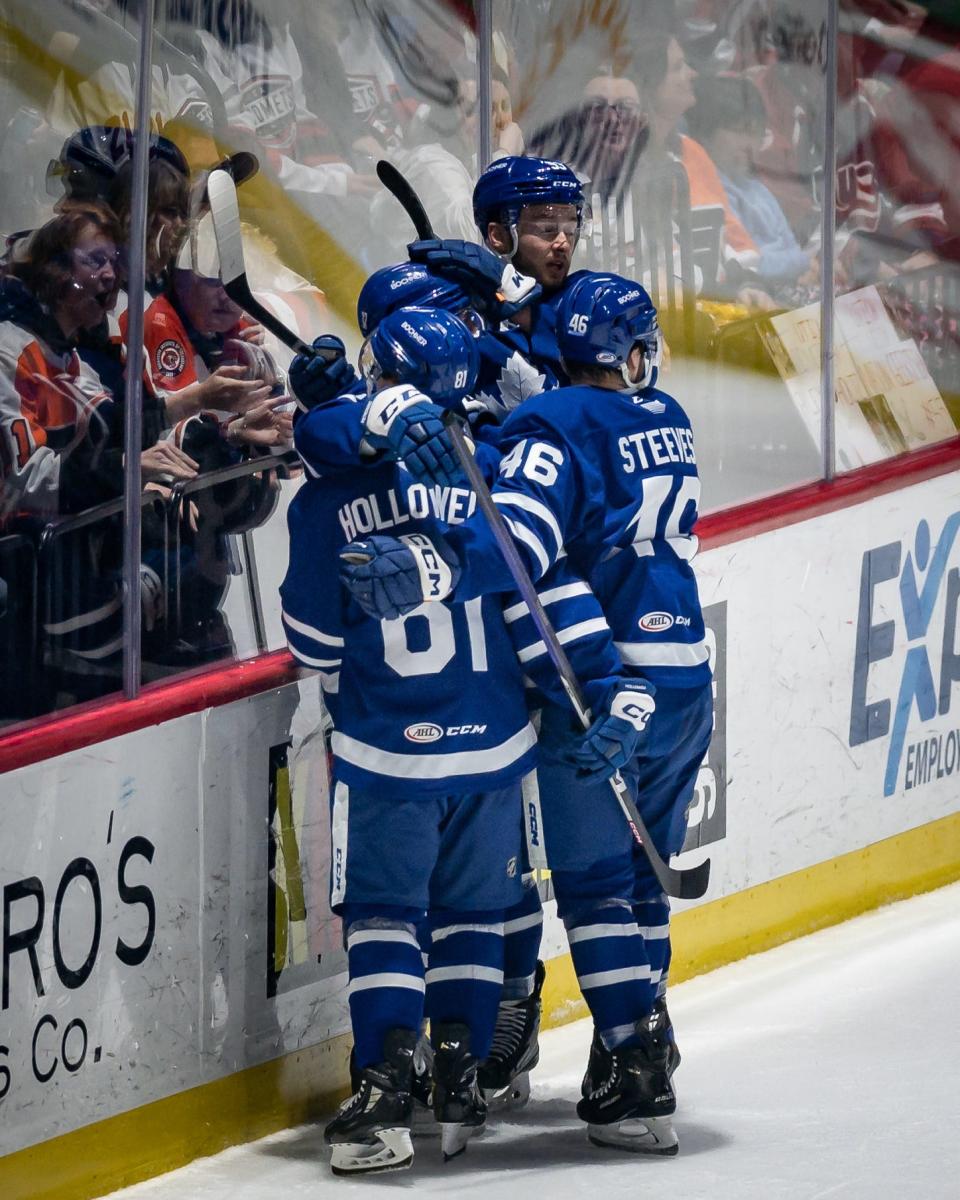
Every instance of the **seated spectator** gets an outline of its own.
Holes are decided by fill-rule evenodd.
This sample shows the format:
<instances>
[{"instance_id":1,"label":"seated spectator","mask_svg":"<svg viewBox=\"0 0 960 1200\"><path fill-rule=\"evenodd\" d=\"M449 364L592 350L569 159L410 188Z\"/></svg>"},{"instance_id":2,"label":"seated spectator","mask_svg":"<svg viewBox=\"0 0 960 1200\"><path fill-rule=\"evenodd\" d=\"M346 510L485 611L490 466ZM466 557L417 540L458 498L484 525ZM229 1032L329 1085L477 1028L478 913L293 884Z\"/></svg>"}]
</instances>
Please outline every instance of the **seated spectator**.
<instances>
[{"instance_id":1,"label":"seated spectator","mask_svg":"<svg viewBox=\"0 0 960 1200\"><path fill-rule=\"evenodd\" d=\"M709 154L715 164L731 209L758 247L759 257L754 269L760 283L766 289L784 298L802 281L815 288L817 276L815 255L801 248L775 196L754 173L754 154L764 138L766 127L766 110L758 90L749 80L729 76L701 77L696 80L697 103L687 115L689 128Z\"/></svg>"},{"instance_id":2,"label":"seated spectator","mask_svg":"<svg viewBox=\"0 0 960 1200\"><path fill-rule=\"evenodd\" d=\"M724 261L746 269L752 269L760 257L757 246L732 209L714 164L706 150L694 139L680 132L680 123L696 102L693 82L697 74L687 63L682 48L675 37L664 32L651 31L650 36L639 41L635 60L649 123L649 140L641 162L641 169L656 168L663 159L672 157L683 164L689 184L691 207L720 204L724 210Z\"/></svg>"},{"instance_id":3,"label":"seated spectator","mask_svg":"<svg viewBox=\"0 0 960 1200\"><path fill-rule=\"evenodd\" d=\"M457 107L444 113L446 123L456 122L452 133L439 139L435 109L425 109L412 124L409 137L403 145L385 154L400 170L418 194L429 199L430 216L437 236L475 241L477 236L472 204L472 193L477 170L479 123L476 81L464 76L457 82ZM494 77L491 95L493 144L493 159L523 152L523 135L513 119L510 98L504 77ZM371 219L375 226L389 229L397 212L395 199L382 189L371 204ZM390 243L393 251L399 254L410 239L410 230L403 224L399 224Z\"/></svg>"},{"instance_id":4,"label":"seated spectator","mask_svg":"<svg viewBox=\"0 0 960 1200\"><path fill-rule=\"evenodd\" d=\"M619 200L633 179L639 156L647 143L648 129L637 86L631 79L611 74L594 76L585 86L581 102L558 120L534 132L530 138L530 153L568 163L588 184L587 190L595 205Z\"/></svg>"}]
</instances>

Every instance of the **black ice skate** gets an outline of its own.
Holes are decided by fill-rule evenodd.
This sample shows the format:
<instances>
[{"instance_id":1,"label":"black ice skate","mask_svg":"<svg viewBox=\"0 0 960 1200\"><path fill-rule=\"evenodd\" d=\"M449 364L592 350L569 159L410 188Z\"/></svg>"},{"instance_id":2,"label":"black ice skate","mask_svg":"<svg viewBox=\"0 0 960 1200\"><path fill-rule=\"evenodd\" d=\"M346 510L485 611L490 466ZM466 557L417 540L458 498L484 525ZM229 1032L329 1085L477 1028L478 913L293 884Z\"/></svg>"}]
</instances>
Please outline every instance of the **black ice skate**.
<instances>
[{"instance_id":1,"label":"black ice skate","mask_svg":"<svg viewBox=\"0 0 960 1200\"><path fill-rule=\"evenodd\" d=\"M666 1009L662 1006L640 1022L635 1029L639 1044L609 1051L610 1068L606 1077L577 1104L577 1115L588 1124L588 1137L594 1144L654 1155L675 1155L679 1145L670 1119L676 1108L676 1100L668 1070L669 1048Z\"/></svg>"},{"instance_id":2,"label":"black ice skate","mask_svg":"<svg viewBox=\"0 0 960 1200\"><path fill-rule=\"evenodd\" d=\"M522 1000L505 1000L499 1004L491 1051L479 1068L479 1084L490 1108L519 1107L526 1103L530 1094L529 1072L537 1065L539 1058L538 1037L541 1013L541 994L545 978L545 965L539 960L536 965L534 988L530 997Z\"/></svg>"},{"instance_id":3,"label":"black ice skate","mask_svg":"<svg viewBox=\"0 0 960 1200\"><path fill-rule=\"evenodd\" d=\"M439 1136L439 1129L433 1115L431 1102L433 1051L428 1035L422 1032L419 1036L413 1058L413 1070L410 1089L413 1102L411 1125L411 1132L414 1137L426 1137ZM351 1049L349 1065L351 1088L353 1093L359 1092L361 1085L361 1074L356 1067L354 1050Z\"/></svg>"},{"instance_id":4,"label":"black ice skate","mask_svg":"<svg viewBox=\"0 0 960 1200\"><path fill-rule=\"evenodd\" d=\"M487 1106L477 1081L478 1061L470 1052L470 1031L466 1025L451 1022L437 1025L431 1030L434 1050L434 1081L433 1098L434 1114L441 1127L442 1151L445 1162L463 1152L469 1139L480 1131L485 1123Z\"/></svg>"},{"instance_id":5,"label":"black ice skate","mask_svg":"<svg viewBox=\"0 0 960 1200\"><path fill-rule=\"evenodd\" d=\"M588 1063L582 1083L581 1094L585 1098L592 1092L597 1091L610 1076L613 1068L612 1054L604 1045L596 1028L594 1028ZM676 1042L673 1027L668 1014L664 998L657 998L652 1012L656 1016L661 1010L665 1017L668 1046L667 1073L671 1080L681 1061L681 1055Z\"/></svg>"},{"instance_id":6,"label":"black ice skate","mask_svg":"<svg viewBox=\"0 0 960 1200\"><path fill-rule=\"evenodd\" d=\"M331 1169L337 1176L406 1168L413 1162L413 1149L410 1130L413 1105L411 1083L417 1034L412 1030L390 1029L384 1039L385 1061L362 1069L358 1074L355 1094L342 1104L337 1114L326 1126L324 1136L331 1149Z\"/></svg>"}]
</instances>

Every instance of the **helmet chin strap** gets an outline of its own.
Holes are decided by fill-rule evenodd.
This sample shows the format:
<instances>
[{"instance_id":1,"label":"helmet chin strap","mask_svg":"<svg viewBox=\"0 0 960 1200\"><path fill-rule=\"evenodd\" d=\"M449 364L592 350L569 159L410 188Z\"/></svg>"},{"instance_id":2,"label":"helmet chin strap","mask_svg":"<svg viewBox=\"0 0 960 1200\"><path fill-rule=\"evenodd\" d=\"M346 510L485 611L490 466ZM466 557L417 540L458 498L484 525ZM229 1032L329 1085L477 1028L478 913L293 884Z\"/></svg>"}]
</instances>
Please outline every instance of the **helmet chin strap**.
<instances>
[{"instance_id":1,"label":"helmet chin strap","mask_svg":"<svg viewBox=\"0 0 960 1200\"><path fill-rule=\"evenodd\" d=\"M627 363L624 363L619 366L619 371L625 386L616 390L621 394L633 395L642 389L642 384L638 383L631 379Z\"/></svg>"}]
</instances>

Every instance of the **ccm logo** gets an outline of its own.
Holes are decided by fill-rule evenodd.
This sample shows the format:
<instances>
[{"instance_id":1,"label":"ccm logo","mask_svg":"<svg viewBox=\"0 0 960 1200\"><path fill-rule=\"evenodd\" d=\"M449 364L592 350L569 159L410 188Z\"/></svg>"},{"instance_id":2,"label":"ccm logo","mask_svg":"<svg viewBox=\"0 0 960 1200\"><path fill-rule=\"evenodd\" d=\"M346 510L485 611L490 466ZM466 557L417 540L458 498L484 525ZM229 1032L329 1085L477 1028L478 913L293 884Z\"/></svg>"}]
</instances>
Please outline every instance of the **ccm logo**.
<instances>
[{"instance_id":1,"label":"ccm logo","mask_svg":"<svg viewBox=\"0 0 960 1200\"><path fill-rule=\"evenodd\" d=\"M674 619L670 614L663 612L652 612L644 615L639 621L639 627L646 632L660 632L670 629L674 624Z\"/></svg>"},{"instance_id":2,"label":"ccm logo","mask_svg":"<svg viewBox=\"0 0 960 1200\"><path fill-rule=\"evenodd\" d=\"M422 723L405 727L404 736L407 740L418 744L435 742L444 736L444 730L436 724L428 723Z\"/></svg>"}]
</instances>

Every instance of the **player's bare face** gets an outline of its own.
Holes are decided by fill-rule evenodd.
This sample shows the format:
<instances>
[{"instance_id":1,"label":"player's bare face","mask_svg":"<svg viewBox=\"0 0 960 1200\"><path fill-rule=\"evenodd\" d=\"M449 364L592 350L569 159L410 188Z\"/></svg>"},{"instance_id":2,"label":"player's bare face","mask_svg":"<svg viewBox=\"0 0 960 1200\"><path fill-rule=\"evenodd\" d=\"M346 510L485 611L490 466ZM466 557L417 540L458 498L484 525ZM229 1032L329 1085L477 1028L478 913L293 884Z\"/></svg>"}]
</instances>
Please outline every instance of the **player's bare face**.
<instances>
[{"instance_id":1,"label":"player's bare face","mask_svg":"<svg viewBox=\"0 0 960 1200\"><path fill-rule=\"evenodd\" d=\"M575 205L528 205L521 210L517 226L518 247L512 261L518 270L533 277L547 290L556 289L562 285L569 271L578 235L577 211Z\"/></svg>"}]
</instances>

